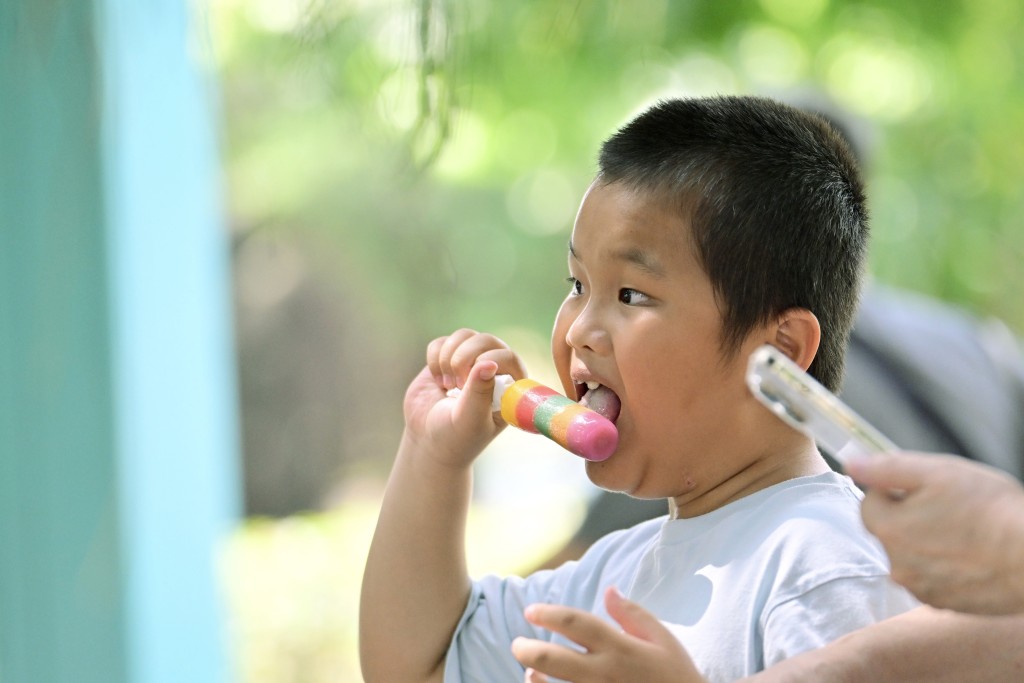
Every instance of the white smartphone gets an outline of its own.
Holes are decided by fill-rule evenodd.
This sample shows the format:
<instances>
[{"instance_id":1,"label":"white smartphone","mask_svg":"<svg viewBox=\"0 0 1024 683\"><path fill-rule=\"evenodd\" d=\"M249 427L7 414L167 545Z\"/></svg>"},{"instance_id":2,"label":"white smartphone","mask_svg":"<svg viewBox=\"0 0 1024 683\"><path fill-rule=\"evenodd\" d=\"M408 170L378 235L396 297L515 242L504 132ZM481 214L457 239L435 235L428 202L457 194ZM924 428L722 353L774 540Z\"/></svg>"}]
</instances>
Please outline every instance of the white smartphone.
<instances>
[{"instance_id":1,"label":"white smartphone","mask_svg":"<svg viewBox=\"0 0 1024 683\"><path fill-rule=\"evenodd\" d=\"M770 345L765 345L756 350L750 357L746 379L748 387L755 397L786 423L810 437L841 465L845 467L845 458L852 453L876 453L897 451L897 446L776 348Z\"/></svg>"}]
</instances>

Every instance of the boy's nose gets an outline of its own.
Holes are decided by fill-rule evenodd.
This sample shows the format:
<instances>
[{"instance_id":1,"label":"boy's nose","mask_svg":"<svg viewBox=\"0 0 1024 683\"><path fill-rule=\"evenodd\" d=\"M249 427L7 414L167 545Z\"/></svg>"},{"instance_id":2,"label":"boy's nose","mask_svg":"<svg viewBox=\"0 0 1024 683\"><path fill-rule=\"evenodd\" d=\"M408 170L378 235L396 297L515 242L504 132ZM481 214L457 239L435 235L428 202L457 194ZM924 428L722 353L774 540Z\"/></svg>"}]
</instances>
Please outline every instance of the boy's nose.
<instances>
[{"instance_id":1,"label":"boy's nose","mask_svg":"<svg viewBox=\"0 0 1024 683\"><path fill-rule=\"evenodd\" d=\"M610 336L605 325L601 322L600 318L591 307L587 306L576 318L569 327L566 334L566 342L573 348L579 350L587 350L600 354L608 353L611 348Z\"/></svg>"}]
</instances>

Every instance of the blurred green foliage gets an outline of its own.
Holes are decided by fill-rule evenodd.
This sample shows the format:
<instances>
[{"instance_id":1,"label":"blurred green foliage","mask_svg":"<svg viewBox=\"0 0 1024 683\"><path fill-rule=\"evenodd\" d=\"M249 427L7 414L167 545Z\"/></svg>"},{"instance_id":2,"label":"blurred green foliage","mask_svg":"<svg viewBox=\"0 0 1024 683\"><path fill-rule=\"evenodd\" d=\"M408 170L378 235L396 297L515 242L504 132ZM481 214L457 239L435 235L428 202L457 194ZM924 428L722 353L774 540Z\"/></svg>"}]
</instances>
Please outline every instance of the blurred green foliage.
<instances>
[{"instance_id":1,"label":"blurred green foliage","mask_svg":"<svg viewBox=\"0 0 1024 683\"><path fill-rule=\"evenodd\" d=\"M218 0L215 37L224 84L232 216L244 229L305 230L329 237L344 256L339 274L366 307L385 307L412 333L428 337L458 325L547 327L561 294L564 244L579 196L591 177L598 143L637 109L659 96L735 92L781 94L815 87L870 125L874 133L871 173L875 238L872 269L880 280L955 300L1024 328L1021 212L1024 141L1016 128L1024 116L1024 8L1015 0L844 2L821 0L668 1L563 0L386 2L367 0ZM421 170L437 149L437 161Z\"/></svg>"},{"instance_id":2,"label":"blurred green foliage","mask_svg":"<svg viewBox=\"0 0 1024 683\"><path fill-rule=\"evenodd\" d=\"M796 101L825 97L847 112L866 148L874 237L870 268L877 280L954 301L1024 332L1023 195L1018 188L1024 175L1024 40L1024 6L1016 0L921 0L842 2L838 0L642 0L516 0L212 0L212 41L223 94L229 211L236 244L246 458L279 463L290 457L299 474L312 458L331 463L328 474L342 479L353 466L383 471L401 428L401 392L422 363L424 343L461 325L490 330L533 350L531 370L543 370L545 338L566 288L566 241L579 199L594 174L597 147L617 126L658 97L731 93L769 94ZM325 383L317 397L282 388L282 381L301 376ZM283 473L276 472L263 487L281 492ZM357 396L340 410L330 392ZM325 480L320 469L308 486Z\"/></svg>"}]
</instances>

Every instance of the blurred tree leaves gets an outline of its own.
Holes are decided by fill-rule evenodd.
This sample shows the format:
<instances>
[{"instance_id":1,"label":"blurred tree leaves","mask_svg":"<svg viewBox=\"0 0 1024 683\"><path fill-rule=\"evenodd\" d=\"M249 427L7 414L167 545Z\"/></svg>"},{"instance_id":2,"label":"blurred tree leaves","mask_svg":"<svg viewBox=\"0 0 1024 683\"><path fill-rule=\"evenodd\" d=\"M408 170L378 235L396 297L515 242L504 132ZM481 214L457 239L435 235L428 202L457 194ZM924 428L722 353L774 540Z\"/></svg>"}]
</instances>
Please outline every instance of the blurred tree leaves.
<instances>
[{"instance_id":1,"label":"blurred tree leaves","mask_svg":"<svg viewBox=\"0 0 1024 683\"><path fill-rule=\"evenodd\" d=\"M1024 140L1018 130L1024 114L1024 7L1016 0L931 1L749 0L718 2L702 0L517 0L212 0L215 45L224 93L227 172L231 218L240 246L248 240L281 239L297 244L306 276L326 284L339 299L339 323L359 331L355 348L340 349L346 367L375 368L388 379L381 388L365 388L367 399L395 406L388 415L397 431L401 387L420 364L425 340L460 326L524 330L543 339L564 291L565 243L579 198L592 177L597 146L615 127L658 96L755 93L798 99L812 91L848 110L868 148L874 239L870 268L879 280L959 302L982 314L995 314L1024 332L1023 194ZM361 448L388 450L386 443L340 446L339 458L362 457Z\"/></svg>"},{"instance_id":2,"label":"blurred tree leaves","mask_svg":"<svg viewBox=\"0 0 1024 683\"><path fill-rule=\"evenodd\" d=\"M933 293L1024 323L1016 303L1022 282L1016 264L1024 243L1018 223L1024 148L1016 129L1024 107L1021 40L1024 11L1014 0L966 2L859 2L771 0L733 2L530 0L508 3L444 0L393 2L306 0L218 1L217 10L226 109L232 212L244 226L323 231L362 255L359 279L387 277L374 294L424 331L439 332L459 323L498 325L511 319L543 328L559 296L557 276L564 234L550 234L570 225L576 203L591 174L596 146L615 126L657 95L733 92L785 93L816 87L877 129L872 177L898 184L873 206L877 236L873 268L881 279Z\"/></svg>"}]
</instances>

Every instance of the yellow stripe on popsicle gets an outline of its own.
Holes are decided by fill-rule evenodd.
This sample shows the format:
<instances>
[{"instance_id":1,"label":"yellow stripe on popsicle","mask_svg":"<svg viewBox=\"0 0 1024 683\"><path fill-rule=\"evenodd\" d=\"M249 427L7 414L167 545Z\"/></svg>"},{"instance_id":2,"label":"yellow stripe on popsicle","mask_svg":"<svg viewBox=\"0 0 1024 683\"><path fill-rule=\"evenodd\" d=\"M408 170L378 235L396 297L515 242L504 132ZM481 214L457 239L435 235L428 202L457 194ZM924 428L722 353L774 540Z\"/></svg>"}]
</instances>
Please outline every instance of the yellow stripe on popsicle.
<instances>
[{"instance_id":1,"label":"yellow stripe on popsicle","mask_svg":"<svg viewBox=\"0 0 1024 683\"><path fill-rule=\"evenodd\" d=\"M568 432L569 426L573 419L585 413L587 409L580 405L575 403L560 405L560 410L552 417L548 426L548 430L545 434L555 441L564 448L568 448Z\"/></svg>"}]
</instances>

